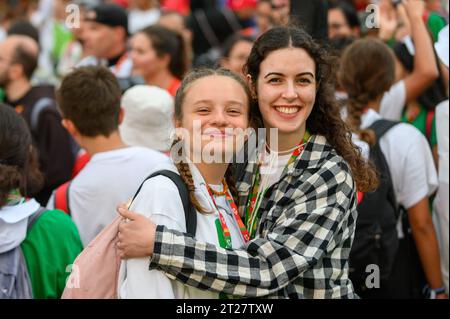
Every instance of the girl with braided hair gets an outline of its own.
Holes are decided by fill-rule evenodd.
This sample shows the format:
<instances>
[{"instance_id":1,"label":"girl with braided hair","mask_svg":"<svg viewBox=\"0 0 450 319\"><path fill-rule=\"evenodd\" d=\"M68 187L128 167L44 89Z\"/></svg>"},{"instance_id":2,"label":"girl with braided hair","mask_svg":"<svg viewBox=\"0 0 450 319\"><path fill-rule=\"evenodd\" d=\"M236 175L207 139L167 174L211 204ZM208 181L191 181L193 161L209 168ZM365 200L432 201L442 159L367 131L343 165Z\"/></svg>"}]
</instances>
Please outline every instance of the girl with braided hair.
<instances>
[{"instance_id":1,"label":"girl with braided hair","mask_svg":"<svg viewBox=\"0 0 450 319\"><path fill-rule=\"evenodd\" d=\"M177 134L172 149L172 157L174 164L166 164L156 167L154 171L169 170L179 174L187 187L190 200L197 213L197 224L195 238L200 241L228 249L241 247L250 238L238 213L233 197L238 197L230 165L231 160L223 157L233 155L239 136L237 129L244 133L248 127L250 119L250 92L246 84L240 77L225 69L212 70L204 69L190 72L182 82L175 99L175 127L183 129L183 134ZM122 261L119 278L119 298L218 298L220 294L210 291L203 291L169 279L163 272L156 270L148 272L148 258L140 258ZM183 206L177 187L171 180L164 176L155 176L145 182L130 208L163 225L182 232L187 232ZM207 147L215 153L212 162L205 156Z\"/></svg>"},{"instance_id":2,"label":"girl with braided hair","mask_svg":"<svg viewBox=\"0 0 450 319\"><path fill-rule=\"evenodd\" d=\"M122 207L118 208L119 213L132 221L121 225L120 249L124 257L151 256L150 269L164 270L180 282L207 290L236 296L282 298L357 298L348 275L348 259L355 229L357 195L356 189L364 192L373 190L377 183L376 174L352 142L350 129L341 118L332 87L332 63L326 51L303 30L295 27L277 27L266 32L256 40L246 64L246 72L255 101L266 131L255 161L251 152L243 174L238 174L239 208L252 239L242 247L231 250L199 242L190 237L161 225L157 225ZM278 138L278 143L271 143L274 135Z\"/></svg>"},{"instance_id":3,"label":"girl with braided hair","mask_svg":"<svg viewBox=\"0 0 450 319\"><path fill-rule=\"evenodd\" d=\"M429 286L430 296L446 298L441 275L438 246L430 212L428 199L436 190L438 182L431 152L425 137L412 125L404 123L396 123L377 141L371 127L381 119L379 112L383 95L391 86L395 78L395 64L394 55L386 45L378 40L366 39L357 41L348 47L343 54L338 74L339 82L348 94L348 115L347 120L352 129L360 135L361 139L373 146L378 143L385 158L390 174L397 205L406 209L406 214L401 214L397 226L399 241L399 247L393 267L388 279L377 291L377 298L420 298L425 284ZM408 240L411 232L414 240Z\"/></svg>"}]
</instances>

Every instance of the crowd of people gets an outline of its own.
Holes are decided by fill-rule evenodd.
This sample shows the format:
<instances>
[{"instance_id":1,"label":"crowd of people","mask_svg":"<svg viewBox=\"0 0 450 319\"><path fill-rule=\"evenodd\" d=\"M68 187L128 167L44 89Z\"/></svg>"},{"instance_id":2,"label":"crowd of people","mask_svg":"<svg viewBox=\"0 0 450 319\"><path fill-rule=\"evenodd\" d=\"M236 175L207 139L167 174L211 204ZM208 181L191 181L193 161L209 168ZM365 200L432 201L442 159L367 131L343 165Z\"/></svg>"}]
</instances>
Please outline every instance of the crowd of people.
<instances>
[{"instance_id":1,"label":"crowd of people","mask_svg":"<svg viewBox=\"0 0 450 319\"><path fill-rule=\"evenodd\" d=\"M236 297L311 298L448 299L449 183L449 69L448 0L219 0L215 1L197 0L13 0L0 3L0 299L21 298L232 298Z\"/></svg>"}]
</instances>

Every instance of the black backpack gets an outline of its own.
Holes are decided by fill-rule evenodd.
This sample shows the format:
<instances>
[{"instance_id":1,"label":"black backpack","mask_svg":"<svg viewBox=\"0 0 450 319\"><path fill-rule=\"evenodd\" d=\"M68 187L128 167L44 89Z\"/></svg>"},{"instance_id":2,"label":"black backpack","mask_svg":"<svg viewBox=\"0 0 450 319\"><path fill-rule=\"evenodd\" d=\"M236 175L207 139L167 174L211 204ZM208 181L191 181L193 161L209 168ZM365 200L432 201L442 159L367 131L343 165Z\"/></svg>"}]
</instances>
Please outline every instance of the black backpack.
<instances>
[{"instance_id":1,"label":"black backpack","mask_svg":"<svg viewBox=\"0 0 450 319\"><path fill-rule=\"evenodd\" d=\"M51 98L47 97L43 97L36 101L36 102L33 106L31 113L30 120L30 130L33 136L34 137L38 136L39 132L38 131L38 127L39 121L41 114L45 111L50 111L59 114L58 108L55 100ZM69 135L69 139L72 155L75 161L77 157L80 150L80 146L77 143L69 133L66 133Z\"/></svg>"},{"instance_id":2,"label":"black backpack","mask_svg":"<svg viewBox=\"0 0 450 319\"><path fill-rule=\"evenodd\" d=\"M182 202L184 210L186 223L186 230L188 235L195 237L197 224L197 218L196 211L189 198L189 193L186 185L182 179L180 175L169 170L161 170L155 172L149 176L143 181L133 197L133 201L140 191L145 182L149 179L160 175L164 176L168 178L177 186Z\"/></svg>"},{"instance_id":3,"label":"black backpack","mask_svg":"<svg viewBox=\"0 0 450 319\"><path fill-rule=\"evenodd\" d=\"M379 142L381 138L387 131L398 123L386 120L379 120L374 123L368 128L374 131L377 139L376 143L370 150L370 159L375 166L379 176L380 184L376 191L364 194L362 201L357 205L358 215L356 225L355 236L350 254L349 261L350 266L349 275L356 291L361 297L369 298L377 289L369 289L366 285L366 280L371 271L366 267L369 265L377 265L379 268L380 285L387 281L391 273L395 260L399 245L399 241L397 231L397 222L400 212L394 192L390 171L384 155L381 150Z\"/></svg>"}]
</instances>

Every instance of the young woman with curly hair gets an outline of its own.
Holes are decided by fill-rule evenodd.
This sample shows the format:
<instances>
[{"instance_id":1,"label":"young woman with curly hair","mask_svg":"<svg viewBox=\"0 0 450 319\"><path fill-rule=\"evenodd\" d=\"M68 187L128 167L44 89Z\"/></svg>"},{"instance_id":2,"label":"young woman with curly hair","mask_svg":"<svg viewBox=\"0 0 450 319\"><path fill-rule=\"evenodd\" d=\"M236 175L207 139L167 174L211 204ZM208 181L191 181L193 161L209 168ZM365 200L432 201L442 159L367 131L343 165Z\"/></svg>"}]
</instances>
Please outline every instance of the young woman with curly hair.
<instances>
[{"instance_id":1,"label":"young woman with curly hair","mask_svg":"<svg viewBox=\"0 0 450 319\"><path fill-rule=\"evenodd\" d=\"M291 27L280 27L269 30L256 41L247 62L248 77L266 129L277 129L278 145L272 144L273 130L269 130L262 148L258 151L256 160L250 160L238 184L240 210L252 239L240 249L228 250L200 242L183 234L143 219L121 206L118 211L132 222L121 224L119 246L124 256L151 256L150 269L157 269L186 284L235 296L282 298L357 298L348 275L348 259L355 229L357 196L355 190L370 191L376 187L377 179L375 172L365 161L351 140L351 131L341 119L331 86L332 66L325 51L303 30Z\"/></svg>"}]
</instances>

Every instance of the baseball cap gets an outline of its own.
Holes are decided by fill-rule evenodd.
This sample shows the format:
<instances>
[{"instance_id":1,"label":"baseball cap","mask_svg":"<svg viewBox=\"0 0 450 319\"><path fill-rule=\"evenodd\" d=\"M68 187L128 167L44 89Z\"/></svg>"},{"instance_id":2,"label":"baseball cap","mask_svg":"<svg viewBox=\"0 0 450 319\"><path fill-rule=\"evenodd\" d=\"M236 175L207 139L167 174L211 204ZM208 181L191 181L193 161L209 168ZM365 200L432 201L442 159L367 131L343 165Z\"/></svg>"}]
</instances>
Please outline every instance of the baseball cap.
<instances>
[{"instance_id":1,"label":"baseball cap","mask_svg":"<svg viewBox=\"0 0 450 319\"><path fill-rule=\"evenodd\" d=\"M112 27L123 27L128 33L128 17L126 11L121 6L114 4L108 4L106 3L91 7L90 7L85 16L85 20L95 22L106 25Z\"/></svg>"},{"instance_id":2,"label":"baseball cap","mask_svg":"<svg viewBox=\"0 0 450 319\"><path fill-rule=\"evenodd\" d=\"M171 144L171 135L174 129L172 119L174 111L174 101L172 96L165 90L155 86L141 85L136 85L126 91L122 98L122 106L124 110L124 118L119 128L122 139L126 144L136 146L142 146L161 151L169 151Z\"/></svg>"}]
</instances>

